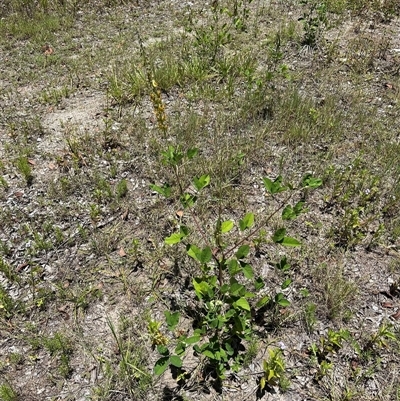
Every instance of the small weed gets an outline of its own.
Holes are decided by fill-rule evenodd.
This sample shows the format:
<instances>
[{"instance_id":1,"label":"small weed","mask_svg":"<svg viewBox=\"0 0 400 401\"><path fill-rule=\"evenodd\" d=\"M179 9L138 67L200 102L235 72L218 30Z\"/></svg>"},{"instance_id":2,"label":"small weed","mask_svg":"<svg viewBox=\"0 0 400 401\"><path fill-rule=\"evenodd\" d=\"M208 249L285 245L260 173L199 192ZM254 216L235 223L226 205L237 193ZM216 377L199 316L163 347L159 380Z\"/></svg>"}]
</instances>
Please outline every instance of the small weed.
<instances>
[{"instance_id":1,"label":"small weed","mask_svg":"<svg viewBox=\"0 0 400 401\"><path fill-rule=\"evenodd\" d=\"M161 322L153 321L154 320L149 320L148 325L148 330L152 344L153 349L154 348L160 345L164 346L168 344L168 338L161 332L160 328L162 324Z\"/></svg>"},{"instance_id":2,"label":"small weed","mask_svg":"<svg viewBox=\"0 0 400 401\"><path fill-rule=\"evenodd\" d=\"M366 343L364 347L364 351L369 351L376 347L377 349L386 348L388 347L388 340L395 342L399 341L394 331L393 325L385 323L383 323L375 334L371 335L371 337Z\"/></svg>"},{"instance_id":3,"label":"small weed","mask_svg":"<svg viewBox=\"0 0 400 401\"><path fill-rule=\"evenodd\" d=\"M21 156L17 158L16 165L17 168L24 178L29 187L32 183L34 178L32 173L32 169L27 157L25 156Z\"/></svg>"},{"instance_id":4,"label":"small weed","mask_svg":"<svg viewBox=\"0 0 400 401\"><path fill-rule=\"evenodd\" d=\"M89 207L89 214L92 221L95 222L99 220L101 213L101 209L99 205L97 204L90 204Z\"/></svg>"},{"instance_id":5,"label":"small weed","mask_svg":"<svg viewBox=\"0 0 400 401\"><path fill-rule=\"evenodd\" d=\"M349 331L344 329L340 329L339 331L328 329L327 336L321 336L320 339L319 344L312 344L309 350L311 354L315 359L318 364L319 368L316 378L319 380L326 375L333 365L330 358L340 350L344 341L351 341L351 336Z\"/></svg>"},{"instance_id":6,"label":"small weed","mask_svg":"<svg viewBox=\"0 0 400 401\"><path fill-rule=\"evenodd\" d=\"M113 197L111 186L108 181L104 178L100 177L96 177L95 188L93 195L96 200L99 204L104 203L108 203Z\"/></svg>"},{"instance_id":7,"label":"small weed","mask_svg":"<svg viewBox=\"0 0 400 401\"><path fill-rule=\"evenodd\" d=\"M66 337L62 334L57 332L51 337L43 338L43 345L49 352L53 357L53 355L58 356L58 368L59 372L62 376L66 378L70 376L72 372L72 369L70 365L70 359L73 349L71 341Z\"/></svg>"},{"instance_id":8,"label":"small weed","mask_svg":"<svg viewBox=\"0 0 400 401\"><path fill-rule=\"evenodd\" d=\"M311 334L314 330L315 325L317 321L316 313L317 305L314 303L307 303L304 308L304 321L307 333Z\"/></svg>"},{"instance_id":9,"label":"small weed","mask_svg":"<svg viewBox=\"0 0 400 401\"><path fill-rule=\"evenodd\" d=\"M301 0L300 3L306 6L306 9L301 20L303 23L304 31L304 35L303 44L311 47L315 47L321 39L323 31L327 27L328 23L327 13L326 6L325 2L317 0Z\"/></svg>"},{"instance_id":10,"label":"small weed","mask_svg":"<svg viewBox=\"0 0 400 401\"><path fill-rule=\"evenodd\" d=\"M328 319L334 319L339 318L344 319L350 312L351 300L355 297L357 290L356 284L348 280L343 274L343 269L336 266L331 266L328 264L322 264L316 271L318 279L321 280L323 294L325 301L326 311Z\"/></svg>"},{"instance_id":11,"label":"small weed","mask_svg":"<svg viewBox=\"0 0 400 401\"><path fill-rule=\"evenodd\" d=\"M131 395L133 399L141 395L152 385L152 375L147 372L145 350L135 340L135 342L130 338L123 338L122 336L118 336L117 332L111 321L107 319L108 325L117 344L120 358L119 367L119 376L127 389ZM122 327L127 325L127 321L123 321L120 331L122 332L127 331Z\"/></svg>"},{"instance_id":12,"label":"small weed","mask_svg":"<svg viewBox=\"0 0 400 401\"><path fill-rule=\"evenodd\" d=\"M68 98L71 94L71 90L67 87L65 86L59 89L54 89L46 90L41 94L41 98L44 103L56 105L60 103L64 98Z\"/></svg>"},{"instance_id":13,"label":"small weed","mask_svg":"<svg viewBox=\"0 0 400 401\"><path fill-rule=\"evenodd\" d=\"M4 316L8 318L12 317L16 306L14 302L6 290L0 284L0 316Z\"/></svg>"},{"instance_id":14,"label":"small weed","mask_svg":"<svg viewBox=\"0 0 400 401\"><path fill-rule=\"evenodd\" d=\"M0 386L0 400L3 401L17 401L18 399L18 397L17 393L9 383L2 383Z\"/></svg>"},{"instance_id":15,"label":"small weed","mask_svg":"<svg viewBox=\"0 0 400 401\"><path fill-rule=\"evenodd\" d=\"M120 199L125 198L128 192L127 180L125 179L124 179L119 182L118 183L116 189L116 195L117 199Z\"/></svg>"},{"instance_id":16,"label":"small weed","mask_svg":"<svg viewBox=\"0 0 400 401\"><path fill-rule=\"evenodd\" d=\"M17 274L15 273L13 268L0 256L0 272L3 273L6 278L11 282L18 282L19 280L19 278Z\"/></svg>"},{"instance_id":17,"label":"small weed","mask_svg":"<svg viewBox=\"0 0 400 401\"><path fill-rule=\"evenodd\" d=\"M9 186L5 178L1 176L0 177L0 187L4 188L6 191L9 187Z\"/></svg>"},{"instance_id":18,"label":"small weed","mask_svg":"<svg viewBox=\"0 0 400 401\"><path fill-rule=\"evenodd\" d=\"M282 354L282 350L279 348L269 348L268 351L269 355L268 359L263 360L263 369L264 373L260 380L260 388L262 392L267 385L270 386L277 386L283 390L283 391L287 390L290 384L288 380L286 379L285 374L286 369Z\"/></svg>"},{"instance_id":19,"label":"small weed","mask_svg":"<svg viewBox=\"0 0 400 401\"><path fill-rule=\"evenodd\" d=\"M102 292L100 288L93 286L89 286L81 288L70 288L69 286L65 288L62 285L58 286L59 291L58 294L60 298L64 300L72 303L74 308L75 313L76 317L80 311L85 311L93 300L102 298Z\"/></svg>"}]
</instances>

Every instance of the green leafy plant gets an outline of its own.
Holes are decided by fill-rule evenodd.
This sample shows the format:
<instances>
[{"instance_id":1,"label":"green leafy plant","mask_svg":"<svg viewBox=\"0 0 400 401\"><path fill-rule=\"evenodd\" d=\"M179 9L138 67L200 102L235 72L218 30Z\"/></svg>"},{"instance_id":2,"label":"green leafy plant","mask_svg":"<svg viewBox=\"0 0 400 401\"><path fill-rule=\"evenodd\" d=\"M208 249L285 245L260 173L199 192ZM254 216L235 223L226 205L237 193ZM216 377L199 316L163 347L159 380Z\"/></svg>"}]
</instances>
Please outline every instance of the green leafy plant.
<instances>
[{"instance_id":1,"label":"green leafy plant","mask_svg":"<svg viewBox=\"0 0 400 401\"><path fill-rule=\"evenodd\" d=\"M303 16L300 20L303 22L304 32L303 44L308 46L315 47L318 41L321 37L323 31L326 27L328 23L327 12L326 4L322 1L314 0L302 0L299 2L307 7L304 12Z\"/></svg>"},{"instance_id":2,"label":"green leafy plant","mask_svg":"<svg viewBox=\"0 0 400 401\"><path fill-rule=\"evenodd\" d=\"M321 336L320 339L319 344L312 344L309 350L312 355L315 359L319 368L316 379L320 379L332 368L333 364L331 361L331 356L337 353L342 347L344 341L352 341L351 335L349 331L345 329L341 329L337 331L333 330L329 328L326 336Z\"/></svg>"},{"instance_id":3,"label":"green leafy plant","mask_svg":"<svg viewBox=\"0 0 400 401\"><path fill-rule=\"evenodd\" d=\"M149 327L153 342L161 356L154 368L155 374L161 374L170 366L181 370L183 362L182 358L188 348L192 347L195 355L206 360L206 366L214 371L218 380L224 379L227 370L238 371L243 364L245 344L253 339L254 316L266 307L274 312L291 304L281 291L274 295L266 294L263 289L266 285L262 277L257 275L250 263L251 241L270 220L279 212L283 221L293 219L304 212L303 202L298 202L293 205L287 204L297 190L303 191L321 186L321 181L308 175L302 179L298 189L290 184L284 184L281 176L274 179L263 177L264 189L277 204L273 212L257 224L254 213L247 213L237 222L231 219L223 219L220 209L212 234L208 234L205 228L198 219L194 210L197 201L211 183L210 175L206 174L192 179L193 191L189 192L185 191L181 176L181 168L198 154L198 149L189 149L185 152L179 147L170 146L162 154L164 163L171 168L177 184L177 189L165 183L162 187L154 184L150 187L160 194L168 197L177 196L183 208L192 217L193 227L180 224L177 231L165 238L165 245L173 245L181 243L185 246L187 255L198 264L198 274L193 278L192 283L195 299L193 330L192 335L179 335L173 353L165 343L154 339L164 338L159 332L159 326L154 324ZM286 234L286 228L280 227L273 234L269 242L289 247L299 247L301 242ZM174 331L179 324L180 316L178 311L173 312L167 311L165 315L169 331ZM283 202L278 202L277 195L286 191L290 193ZM286 277L281 286L282 290L290 286L292 280ZM202 244L196 244L191 240L194 233L200 236ZM284 258L281 262L283 271L288 264ZM276 355L276 363L281 360Z\"/></svg>"},{"instance_id":4,"label":"green leafy plant","mask_svg":"<svg viewBox=\"0 0 400 401\"><path fill-rule=\"evenodd\" d=\"M373 334L367 342L364 347L364 351L369 351L375 347L379 349L388 347L388 341L390 340L398 343L398 340L391 324L383 323L379 328L376 333Z\"/></svg>"},{"instance_id":5,"label":"green leafy plant","mask_svg":"<svg viewBox=\"0 0 400 401\"><path fill-rule=\"evenodd\" d=\"M289 383L285 376L285 363L283 357L281 348L269 348L268 351L269 355L268 359L263 360L263 375L260 380L260 389L264 390L266 386L278 386L285 391L289 385Z\"/></svg>"},{"instance_id":6,"label":"green leafy plant","mask_svg":"<svg viewBox=\"0 0 400 401\"><path fill-rule=\"evenodd\" d=\"M385 229L385 225L382 221L385 209L379 206L380 202L384 195L384 179L376 174L366 165L361 156L359 156L353 160L351 164L341 168L336 168L331 166L326 170L332 181L332 191L326 198L326 207L337 211L342 217L339 224L331 230L332 235L336 245L348 249L364 242L368 248L378 244L384 233ZM392 207L388 202L388 208Z\"/></svg>"},{"instance_id":7,"label":"green leafy plant","mask_svg":"<svg viewBox=\"0 0 400 401\"><path fill-rule=\"evenodd\" d=\"M66 337L62 334L57 332L52 337L44 338L43 343L44 347L49 351L51 355L54 355L58 357L58 368L59 372L62 376L66 378L70 376L72 372L72 369L70 365L70 359L73 349L71 341Z\"/></svg>"},{"instance_id":8,"label":"green leafy plant","mask_svg":"<svg viewBox=\"0 0 400 401\"><path fill-rule=\"evenodd\" d=\"M225 7L223 10L232 20L234 26L237 30L241 31L245 31L247 27L247 20L249 19L250 11L249 7L253 0L234 0L231 9Z\"/></svg>"},{"instance_id":9,"label":"green leafy plant","mask_svg":"<svg viewBox=\"0 0 400 401\"><path fill-rule=\"evenodd\" d=\"M13 300L5 289L0 285L0 316L5 316L6 318L10 318L13 314L14 310L16 306Z\"/></svg>"},{"instance_id":10,"label":"green leafy plant","mask_svg":"<svg viewBox=\"0 0 400 401\"><path fill-rule=\"evenodd\" d=\"M162 324L163 323L151 320L148 323L148 331L150 335L150 337L152 341L152 345L153 347L161 345L165 346L168 342L168 338L163 335L160 329L160 328Z\"/></svg>"}]
</instances>

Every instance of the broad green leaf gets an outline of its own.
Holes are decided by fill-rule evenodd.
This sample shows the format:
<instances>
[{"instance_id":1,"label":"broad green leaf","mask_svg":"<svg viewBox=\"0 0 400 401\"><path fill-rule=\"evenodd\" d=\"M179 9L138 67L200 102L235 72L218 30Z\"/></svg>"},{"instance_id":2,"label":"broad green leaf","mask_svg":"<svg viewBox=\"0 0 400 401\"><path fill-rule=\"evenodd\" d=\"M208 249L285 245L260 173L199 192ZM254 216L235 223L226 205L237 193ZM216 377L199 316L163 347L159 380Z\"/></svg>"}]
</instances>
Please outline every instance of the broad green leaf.
<instances>
[{"instance_id":1,"label":"broad green leaf","mask_svg":"<svg viewBox=\"0 0 400 401\"><path fill-rule=\"evenodd\" d=\"M221 295L222 294L224 294L228 292L230 287L229 284L223 284L220 288Z\"/></svg>"},{"instance_id":2,"label":"broad green leaf","mask_svg":"<svg viewBox=\"0 0 400 401\"><path fill-rule=\"evenodd\" d=\"M239 221L239 227L241 231L244 231L246 229L251 227L254 223L254 214L252 213L247 213L242 220Z\"/></svg>"},{"instance_id":3,"label":"broad green leaf","mask_svg":"<svg viewBox=\"0 0 400 401\"><path fill-rule=\"evenodd\" d=\"M269 371L267 379L268 382L272 382L270 381L275 377L275 373L273 369L269 369Z\"/></svg>"},{"instance_id":4,"label":"broad green leaf","mask_svg":"<svg viewBox=\"0 0 400 401\"><path fill-rule=\"evenodd\" d=\"M185 339L185 343L188 344L194 344L198 342L199 342L201 337L199 335L196 335L189 337Z\"/></svg>"},{"instance_id":5,"label":"broad green leaf","mask_svg":"<svg viewBox=\"0 0 400 401\"><path fill-rule=\"evenodd\" d=\"M266 380L264 376L262 378L261 376L260 383L260 389L263 390L264 390L264 389L266 385Z\"/></svg>"},{"instance_id":6,"label":"broad green leaf","mask_svg":"<svg viewBox=\"0 0 400 401\"><path fill-rule=\"evenodd\" d=\"M196 294L200 300L201 299L202 299L204 295L205 295L208 293L209 287L208 283L204 281L200 278L194 278L193 280L193 284Z\"/></svg>"},{"instance_id":7,"label":"broad green leaf","mask_svg":"<svg viewBox=\"0 0 400 401\"><path fill-rule=\"evenodd\" d=\"M183 225L181 225L180 228L180 233L182 237L183 238L189 235L189 230L187 226Z\"/></svg>"},{"instance_id":8,"label":"broad green leaf","mask_svg":"<svg viewBox=\"0 0 400 401\"><path fill-rule=\"evenodd\" d=\"M180 340L177 345L175 349L175 353L178 355L182 355L185 352L186 348L186 343L183 342L183 340Z\"/></svg>"},{"instance_id":9,"label":"broad green leaf","mask_svg":"<svg viewBox=\"0 0 400 401\"><path fill-rule=\"evenodd\" d=\"M294 247L301 246L301 242L295 239L296 238L288 237L284 237L284 238L280 243L285 246L292 247Z\"/></svg>"},{"instance_id":10,"label":"broad green leaf","mask_svg":"<svg viewBox=\"0 0 400 401\"><path fill-rule=\"evenodd\" d=\"M228 266L229 272L232 277L241 271L239 264L236 259L232 259L228 262Z\"/></svg>"},{"instance_id":11,"label":"broad green leaf","mask_svg":"<svg viewBox=\"0 0 400 401\"><path fill-rule=\"evenodd\" d=\"M257 291L261 289L265 286L265 284L262 278L260 277L258 277L255 281L254 283L255 287L255 288Z\"/></svg>"},{"instance_id":12,"label":"broad green leaf","mask_svg":"<svg viewBox=\"0 0 400 401\"><path fill-rule=\"evenodd\" d=\"M230 294L234 296L239 296L245 289L245 288L242 284L235 282L231 284L230 290Z\"/></svg>"},{"instance_id":13,"label":"broad green leaf","mask_svg":"<svg viewBox=\"0 0 400 401\"><path fill-rule=\"evenodd\" d=\"M197 261L201 263L201 254L202 252L200 248L193 244L189 244L187 248L187 254L191 257Z\"/></svg>"},{"instance_id":14,"label":"broad green leaf","mask_svg":"<svg viewBox=\"0 0 400 401\"><path fill-rule=\"evenodd\" d=\"M226 233L230 231L234 226L234 222L232 220L228 220L221 223L221 233Z\"/></svg>"},{"instance_id":15,"label":"broad green leaf","mask_svg":"<svg viewBox=\"0 0 400 401\"><path fill-rule=\"evenodd\" d=\"M236 258L239 259L245 258L248 254L250 249L249 245L245 244L247 245L244 245L240 246L238 250L235 255L236 255Z\"/></svg>"},{"instance_id":16,"label":"broad green leaf","mask_svg":"<svg viewBox=\"0 0 400 401\"><path fill-rule=\"evenodd\" d=\"M212 257L212 253L210 247L207 247L202 250L192 243L188 248L187 252L189 256L201 263L204 264L208 263L211 259Z\"/></svg>"},{"instance_id":17,"label":"broad green leaf","mask_svg":"<svg viewBox=\"0 0 400 401\"><path fill-rule=\"evenodd\" d=\"M219 322L218 318L214 318L216 319L208 320L208 322L209 326L214 329L219 328Z\"/></svg>"},{"instance_id":18,"label":"broad green leaf","mask_svg":"<svg viewBox=\"0 0 400 401\"><path fill-rule=\"evenodd\" d=\"M279 176L273 181L267 177L263 178L264 186L266 189L270 194L274 194L285 191L287 188L281 185L282 181L282 177L280 176Z\"/></svg>"},{"instance_id":19,"label":"broad green leaf","mask_svg":"<svg viewBox=\"0 0 400 401\"><path fill-rule=\"evenodd\" d=\"M171 355L170 358L170 364L174 366L179 368L182 367L182 361L180 357L176 355Z\"/></svg>"},{"instance_id":20,"label":"broad green leaf","mask_svg":"<svg viewBox=\"0 0 400 401\"><path fill-rule=\"evenodd\" d=\"M191 159L198 154L198 148L191 148L193 149L188 149L187 151L187 155L188 159Z\"/></svg>"},{"instance_id":21,"label":"broad green leaf","mask_svg":"<svg viewBox=\"0 0 400 401\"><path fill-rule=\"evenodd\" d=\"M222 348L220 348L218 352L220 357L220 359L226 360L227 359L227 355L225 350Z\"/></svg>"},{"instance_id":22,"label":"broad green leaf","mask_svg":"<svg viewBox=\"0 0 400 401\"><path fill-rule=\"evenodd\" d=\"M285 279L281 285L281 289L283 290L287 288L291 285L292 281L290 278L287 278L286 281Z\"/></svg>"},{"instance_id":23,"label":"broad green leaf","mask_svg":"<svg viewBox=\"0 0 400 401\"><path fill-rule=\"evenodd\" d=\"M203 175L199 178L194 177L194 181L193 183L198 192L206 186L209 185L210 181L210 176L208 175Z\"/></svg>"},{"instance_id":24,"label":"broad green leaf","mask_svg":"<svg viewBox=\"0 0 400 401\"><path fill-rule=\"evenodd\" d=\"M215 359L215 354L209 350L207 349L205 350L203 350L202 353L205 357L206 356L211 359Z\"/></svg>"},{"instance_id":25,"label":"broad green leaf","mask_svg":"<svg viewBox=\"0 0 400 401\"><path fill-rule=\"evenodd\" d=\"M254 276L253 267L248 264L246 264L242 269L244 276L248 279L252 279Z\"/></svg>"},{"instance_id":26,"label":"broad green leaf","mask_svg":"<svg viewBox=\"0 0 400 401\"><path fill-rule=\"evenodd\" d=\"M290 302L285 298L284 294L280 293L277 293L275 297L275 303L283 307L286 307L290 305Z\"/></svg>"},{"instance_id":27,"label":"broad green leaf","mask_svg":"<svg viewBox=\"0 0 400 401\"><path fill-rule=\"evenodd\" d=\"M160 354L164 356L168 356L169 354L169 349L164 345L158 345L157 348L157 350Z\"/></svg>"},{"instance_id":28,"label":"broad green leaf","mask_svg":"<svg viewBox=\"0 0 400 401\"><path fill-rule=\"evenodd\" d=\"M244 310L249 311L250 311L250 306L248 302L245 298L241 298L236 301L236 306Z\"/></svg>"},{"instance_id":29,"label":"broad green leaf","mask_svg":"<svg viewBox=\"0 0 400 401\"><path fill-rule=\"evenodd\" d=\"M308 174L304 176L300 184L301 184L301 187L306 188L317 188L322 185L322 180L317 178L312 177L312 175L310 174Z\"/></svg>"},{"instance_id":30,"label":"broad green leaf","mask_svg":"<svg viewBox=\"0 0 400 401\"><path fill-rule=\"evenodd\" d=\"M287 257L285 255L276 265L276 267L280 270L284 271L288 271L289 270L291 266L287 261Z\"/></svg>"},{"instance_id":31,"label":"broad green leaf","mask_svg":"<svg viewBox=\"0 0 400 401\"><path fill-rule=\"evenodd\" d=\"M258 309L263 307L264 306L270 301L270 297L266 296L265 296L259 300L256 304L256 308Z\"/></svg>"},{"instance_id":32,"label":"broad green leaf","mask_svg":"<svg viewBox=\"0 0 400 401\"><path fill-rule=\"evenodd\" d=\"M171 187L167 184L166 184L162 187L158 186L154 184L151 184L150 187L151 189L164 196L168 198L170 196L171 192Z\"/></svg>"},{"instance_id":33,"label":"broad green leaf","mask_svg":"<svg viewBox=\"0 0 400 401\"><path fill-rule=\"evenodd\" d=\"M286 233L286 229L285 228L281 228L277 230L276 230L273 236L272 235L272 239L275 243L279 243L283 240Z\"/></svg>"},{"instance_id":34,"label":"broad green leaf","mask_svg":"<svg viewBox=\"0 0 400 401\"><path fill-rule=\"evenodd\" d=\"M196 196L185 193L180 197L180 201L183 207L186 208L193 206L197 199L197 197Z\"/></svg>"},{"instance_id":35,"label":"broad green leaf","mask_svg":"<svg viewBox=\"0 0 400 401\"><path fill-rule=\"evenodd\" d=\"M229 309L225 314L225 318L228 320L237 314L237 311L234 309Z\"/></svg>"},{"instance_id":36,"label":"broad green leaf","mask_svg":"<svg viewBox=\"0 0 400 401\"><path fill-rule=\"evenodd\" d=\"M246 324L246 323L245 319L241 319L239 316L235 316L234 319L234 328L236 331L237 332L241 333L245 330Z\"/></svg>"},{"instance_id":37,"label":"broad green leaf","mask_svg":"<svg viewBox=\"0 0 400 401\"><path fill-rule=\"evenodd\" d=\"M163 374L168 367L169 365L169 357L162 357L164 358L160 358L156 363L154 367L154 372L156 375L160 375Z\"/></svg>"},{"instance_id":38,"label":"broad green leaf","mask_svg":"<svg viewBox=\"0 0 400 401\"><path fill-rule=\"evenodd\" d=\"M204 264L208 263L211 259L212 257L212 253L210 247L207 246L207 247L202 250L200 257L200 262Z\"/></svg>"},{"instance_id":39,"label":"broad green leaf","mask_svg":"<svg viewBox=\"0 0 400 401\"><path fill-rule=\"evenodd\" d=\"M272 192L273 190L273 183L268 177L264 177L266 178L263 178L264 186L269 193L274 193Z\"/></svg>"},{"instance_id":40,"label":"broad green leaf","mask_svg":"<svg viewBox=\"0 0 400 401\"><path fill-rule=\"evenodd\" d=\"M291 206L289 205L288 205L283 209L282 214L282 219L285 220L292 220L296 218L297 216L295 212Z\"/></svg>"},{"instance_id":41,"label":"broad green leaf","mask_svg":"<svg viewBox=\"0 0 400 401\"><path fill-rule=\"evenodd\" d=\"M179 312L176 312L172 313L169 311L165 311L164 313L165 315L167 324L170 331L173 331L179 322L180 316Z\"/></svg>"},{"instance_id":42,"label":"broad green leaf","mask_svg":"<svg viewBox=\"0 0 400 401\"><path fill-rule=\"evenodd\" d=\"M282 299L280 300L279 300L278 304L283 307L286 307L290 305L290 301L289 301L286 299Z\"/></svg>"},{"instance_id":43,"label":"broad green leaf","mask_svg":"<svg viewBox=\"0 0 400 401\"><path fill-rule=\"evenodd\" d=\"M182 239L183 238L181 233L174 233L168 237L164 239L165 244L170 245L176 244L180 242Z\"/></svg>"},{"instance_id":44,"label":"broad green leaf","mask_svg":"<svg viewBox=\"0 0 400 401\"><path fill-rule=\"evenodd\" d=\"M283 244L281 245L292 247L300 246L301 242L291 237L287 237L285 236L286 232L286 228L281 228L276 231L272 237L272 240L276 243Z\"/></svg>"},{"instance_id":45,"label":"broad green leaf","mask_svg":"<svg viewBox=\"0 0 400 401\"><path fill-rule=\"evenodd\" d=\"M234 350L228 342L226 343L225 344L226 353L231 356L232 355L234 354Z\"/></svg>"},{"instance_id":46,"label":"broad green leaf","mask_svg":"<svg viewBox=\"0 0 400 401\"><path fill-rule=\"evenodd\" d=\"M297 216L299 216L302 212L303 214L304 208L304 206L305 202L303 201L299 201L294 207L293 209Z\"/></svg>"}]
</instances>

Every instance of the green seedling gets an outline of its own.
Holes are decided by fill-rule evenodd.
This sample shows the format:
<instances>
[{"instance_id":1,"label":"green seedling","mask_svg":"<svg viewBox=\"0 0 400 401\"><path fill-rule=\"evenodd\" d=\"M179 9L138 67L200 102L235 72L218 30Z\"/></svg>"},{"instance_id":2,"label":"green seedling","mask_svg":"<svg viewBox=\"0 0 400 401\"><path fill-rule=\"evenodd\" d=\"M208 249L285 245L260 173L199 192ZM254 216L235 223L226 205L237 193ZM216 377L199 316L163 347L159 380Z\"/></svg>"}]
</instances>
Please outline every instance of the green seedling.
<instances>
[{"instance_id":1,"label":"green seedling","mask_svg":"<svg viewBox=\"0 0 400 401\"><path fill-rule=\"evenodd\" d=\"M128 192L127 180L126 179L122 179L117 185L116 190L116 195L117 199L125 198Z\"/></svg>"},{"instance_id":2,"label":"green seedling","mask_svg":"<svg viewBox=\"0 0 400 401\"><path fill-rule=\"evenodd\" d=\"M264 390L266 386L278 386L286 390L289 384L285 376L285 363L283 357L281 348L271 348L268 350L269 356L267 360L263 360L263 369L264 373L260 380L260 389Z\"/></svg>"},{"instance_id":3,"label":"green seedling","mask_svg":"<svg viewBox=\"0 0 400 401\"><path fill-rule=\"evenodd\" d=\"M25 180L28 186L32 185L33 179L32 169L27 157L26 156L22 156L18 158L16 162L16 166L19 172L21 173Z\"/></svg>"},{"instance_id":4,"label":"green seedling","mask_svg":"<svg viewBox=\"0 0 400 401\"><path fill-rule=\"evenodd\" d=\"M344 329L340 329L339 331L328 329L327 336L321 336L320 339L319 344L312 344L309 350L315 359L318 364L319 370L317 374L317 379L321 379L333 366L331 359L332 355L337 354L342 347L344 341L351 341L352 339L349 331Z\"/></svg>"},{"instance_id":5,"label":"green seedling","mask_svg":"<svg viewBox=\"0 0 400 401\"><path fill-rule=\"evenodd\" d=\"M43 346L49 351L50 355L58 357L58 366L59 372L63 377L67 378L71 375L72 371L70 364L70 359L73 352L73 348L70 340L62 334L57 332L51 337L43 338Z\"/></svg>"},{"instance_id":6,"label":"green seedling","mask_svg":"<svg viewBox=\"0 0 400 401\"><path fill-rule=\"evenodd\" d=\"M384 348L388 348L388 341L398 342L397 337L393 329L393 325L385 323L379 327L377 332L371 336L371 337L367 342L364 347L365 352L366 351L370 350L374 347L379 348L377 349Z\"/></svg>"}]
</instances>

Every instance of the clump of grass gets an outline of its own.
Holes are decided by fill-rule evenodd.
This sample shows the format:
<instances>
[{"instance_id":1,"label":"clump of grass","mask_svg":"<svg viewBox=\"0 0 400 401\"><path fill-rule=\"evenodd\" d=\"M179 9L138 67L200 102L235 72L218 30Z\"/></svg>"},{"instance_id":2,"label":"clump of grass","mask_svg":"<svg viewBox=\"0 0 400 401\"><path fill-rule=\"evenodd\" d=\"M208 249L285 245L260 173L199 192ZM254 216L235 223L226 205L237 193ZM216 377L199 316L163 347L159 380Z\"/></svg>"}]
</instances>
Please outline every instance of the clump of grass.
<instances>
[{"instance_id":1,"label":"clump of grass","mask_svg":"<svg viewBox=\"0 0 400 401\"><path fill-rule=\"evenodd\" d=\"M357 285L344 276L343 267L331 265L325 262L316 269L316 275L321 284L321 289L325 302L326 314L328 318L334 320L334 319L347 320L350 318L352 301L356 298L357 290Z\"/></svg>"},{"instance_id":2,"label":"clump of grass","mask_svg":"<svg viewBox=\"0 0 400 401\"><path fill-rule=\"evenodd\" d=\"M43 338L43 346L49 351L51 355L54 355L58 357L58 368L59 372L63 377L67 378L71 375L72 371L72 367L70 365L70 359L73 351L73 347L70 339L61 333L56 332L53 336L47 338Z\"/></svg>"},{"instance_id":3,"label":"clump of grass","mask_svg":"<svg viewBox=\"0 0 400 401\"><path fill-rule=\"evenodd\" d=\"M127 180L126 179L122 179L122 180L118 182L116 189L116 194L118 200L127 196L128 192Z\"/></svg>"},{"instance_id":4,"label":"clump of grass","mask_svg":"<svg viewBox=\"0 0 400 401\"><path fill-rule=\"evenodd\" d=\"M33 183L33 179L32 168L27 157L25 156L21 156L17 158L16 162L16 166L19 172L21 173L25 180L28 186L29 186Z\"/></svg>"},{"instance_id":5,"label":"clump of grass","mask_svg":"<svg viewBox=\"0 0 400 401\"><path fill-rule=\"evenodd\" d=\"M10 384L6 382L7 383L2 383L0 386L0 400L3 401L17 401L18 399L18 395L17 393Z\"/></svg>"}]
</instances>

